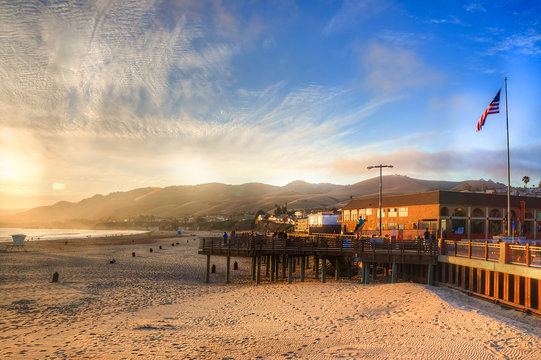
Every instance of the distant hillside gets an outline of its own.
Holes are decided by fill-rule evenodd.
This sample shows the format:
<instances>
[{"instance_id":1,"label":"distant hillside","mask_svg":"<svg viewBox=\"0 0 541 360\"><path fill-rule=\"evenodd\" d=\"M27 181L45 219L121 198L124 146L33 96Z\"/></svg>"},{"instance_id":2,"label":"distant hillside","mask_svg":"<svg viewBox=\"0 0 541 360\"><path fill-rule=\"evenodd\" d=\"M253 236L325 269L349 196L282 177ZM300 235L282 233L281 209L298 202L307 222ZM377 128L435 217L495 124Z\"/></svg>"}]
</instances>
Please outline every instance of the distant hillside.
<instances>
[{"instance_id":1,"label":"distant hillside","mask_svg":"<svg viewBox=\"0 0 541 360\"><path fill-rule=\"evenodd\" d=\"M287 204L288 209L323 210L342 207L352 198L377 196L379 190L377 177L351 185L338 185L326 183L313 184L302 181L296 181L281 187L258 183L250 183L239 185L229 185L216 183L188 186L173 186L162 188L151 187L135 189L127 192L117 192L106 195L96 195L76 203L63 201L50 206L39 207L13 215L3 215L0 226L44 226L48 224L69 222L83 224L88 224L106 219L120 219L139 216L151 216L162 218L217 215L254 214L259 210L268 211L279 205ZM505 188L503 184L480 180L457 182L421 180L397 175L383 176L383 191L385 195L404 194L434 190L473 191L488 189Z\"/></svg>"}]
</instances>

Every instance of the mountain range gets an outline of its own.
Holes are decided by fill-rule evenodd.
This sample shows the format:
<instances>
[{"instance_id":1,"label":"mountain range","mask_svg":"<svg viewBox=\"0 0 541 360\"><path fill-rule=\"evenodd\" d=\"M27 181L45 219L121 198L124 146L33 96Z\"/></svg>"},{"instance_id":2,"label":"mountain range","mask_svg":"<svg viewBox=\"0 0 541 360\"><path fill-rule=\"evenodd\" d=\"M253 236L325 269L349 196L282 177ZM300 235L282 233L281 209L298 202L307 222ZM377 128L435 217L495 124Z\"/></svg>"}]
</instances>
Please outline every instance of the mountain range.
<instances>
[{"instance_id":1,"label":"mountain range","mask_svg":"<svg viewBox=\"0 0 541 360\"><path fill-rule=\"evenodd\" d=\"M140 188L124 192L116 192L105 195L96 195L78 202L62 201L50 206L42 206L15 214L3 215L0 219L0 226L6 227L15 226L45 226L53 223L72 222L78 220L90 223L105 219L120 219L139 216L153 216L159 218L167 218L191 216L229 216L241 214L255 214L259 209L267 212L286 203L289 210L328 210L334 208L340 208L349 202L351 198L376 197L379 193L379 178L375 177L352 185L337 185L329 183L314 184L298 180L283 186L276 186L260 183L248 183L240 185L230 185L219 183L211 183L196 185ZM506 185L484 180L471 180L458 182L423 180L397 175L390 175L382 177L383 195L394 195L439 190L461 191L465 190L480 191L487 189L504 189Z\"/></svg>"}]
</instances>

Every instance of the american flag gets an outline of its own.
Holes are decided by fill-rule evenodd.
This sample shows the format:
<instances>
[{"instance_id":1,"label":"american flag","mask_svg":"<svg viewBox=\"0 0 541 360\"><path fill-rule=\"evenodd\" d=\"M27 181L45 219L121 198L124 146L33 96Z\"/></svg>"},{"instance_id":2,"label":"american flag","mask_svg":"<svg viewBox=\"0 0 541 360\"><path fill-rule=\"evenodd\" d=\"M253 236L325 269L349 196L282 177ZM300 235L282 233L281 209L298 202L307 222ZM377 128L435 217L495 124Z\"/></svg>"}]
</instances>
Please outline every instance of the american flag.
<instances>
[{"instance_id":1,"label":"american flag","mask_svg":"<svg viewBox=\"0 0 541 360\"><path fill-rule=\"evenodd\" d=\"M497 94L494 98L481 117L477 124L476 131L476 132L480 131L485 123L485 118L486 120L487 115L499 113L500 94L501 90L502 89L500 89Z\"/></svg>"}]
</instances>

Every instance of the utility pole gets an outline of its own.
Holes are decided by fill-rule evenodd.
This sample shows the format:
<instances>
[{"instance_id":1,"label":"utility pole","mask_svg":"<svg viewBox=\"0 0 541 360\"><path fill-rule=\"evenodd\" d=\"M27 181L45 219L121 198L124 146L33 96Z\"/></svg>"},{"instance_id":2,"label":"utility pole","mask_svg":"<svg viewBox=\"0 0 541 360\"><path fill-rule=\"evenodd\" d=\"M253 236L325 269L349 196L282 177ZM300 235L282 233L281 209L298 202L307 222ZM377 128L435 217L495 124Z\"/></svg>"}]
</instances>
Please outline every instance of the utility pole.
<instances>
[{"instance_id":1,"label":"utility pole","mask_svg":"<svg viewBox=\"0 0 541 360\"><path fill-rule=\"evenodd\" d=\"M393 165L385 165L379 164L381 165L368 166L367 169L379 168L380 172L379 177L379 235L381 238L382 234L382 168L386 167L389 168L393 168Z\"/></svg>"}]
</instances>

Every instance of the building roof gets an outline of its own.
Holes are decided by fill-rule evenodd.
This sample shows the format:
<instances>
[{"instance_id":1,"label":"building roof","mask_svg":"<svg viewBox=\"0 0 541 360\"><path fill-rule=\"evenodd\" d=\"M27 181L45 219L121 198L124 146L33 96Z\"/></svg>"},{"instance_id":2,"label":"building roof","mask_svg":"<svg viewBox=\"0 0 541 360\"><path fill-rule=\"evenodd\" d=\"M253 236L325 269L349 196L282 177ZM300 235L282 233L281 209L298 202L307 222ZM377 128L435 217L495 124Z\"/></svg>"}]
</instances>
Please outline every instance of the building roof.
<instances>
[{"instance_id":1,"label":"building roof","mask_svg":"<svg viewBox=\"0 0 541 360\"><path fill-rule=\"evenodd\" d=\"M442 205L473 205L493 207L507 207L507 194L493 193L456 192L450 191L435 190L421 193L403 195L383 196L382 203L382 207L397 207L419 205L439 204ZM342 210L348 210L379 207L379 197L354 199L344 206ZM541 198L526 196L510 196L511 207L520 208L520 201L526 201L526 208L534 208L541 209Z\"/></svg>"}]
</instances>

